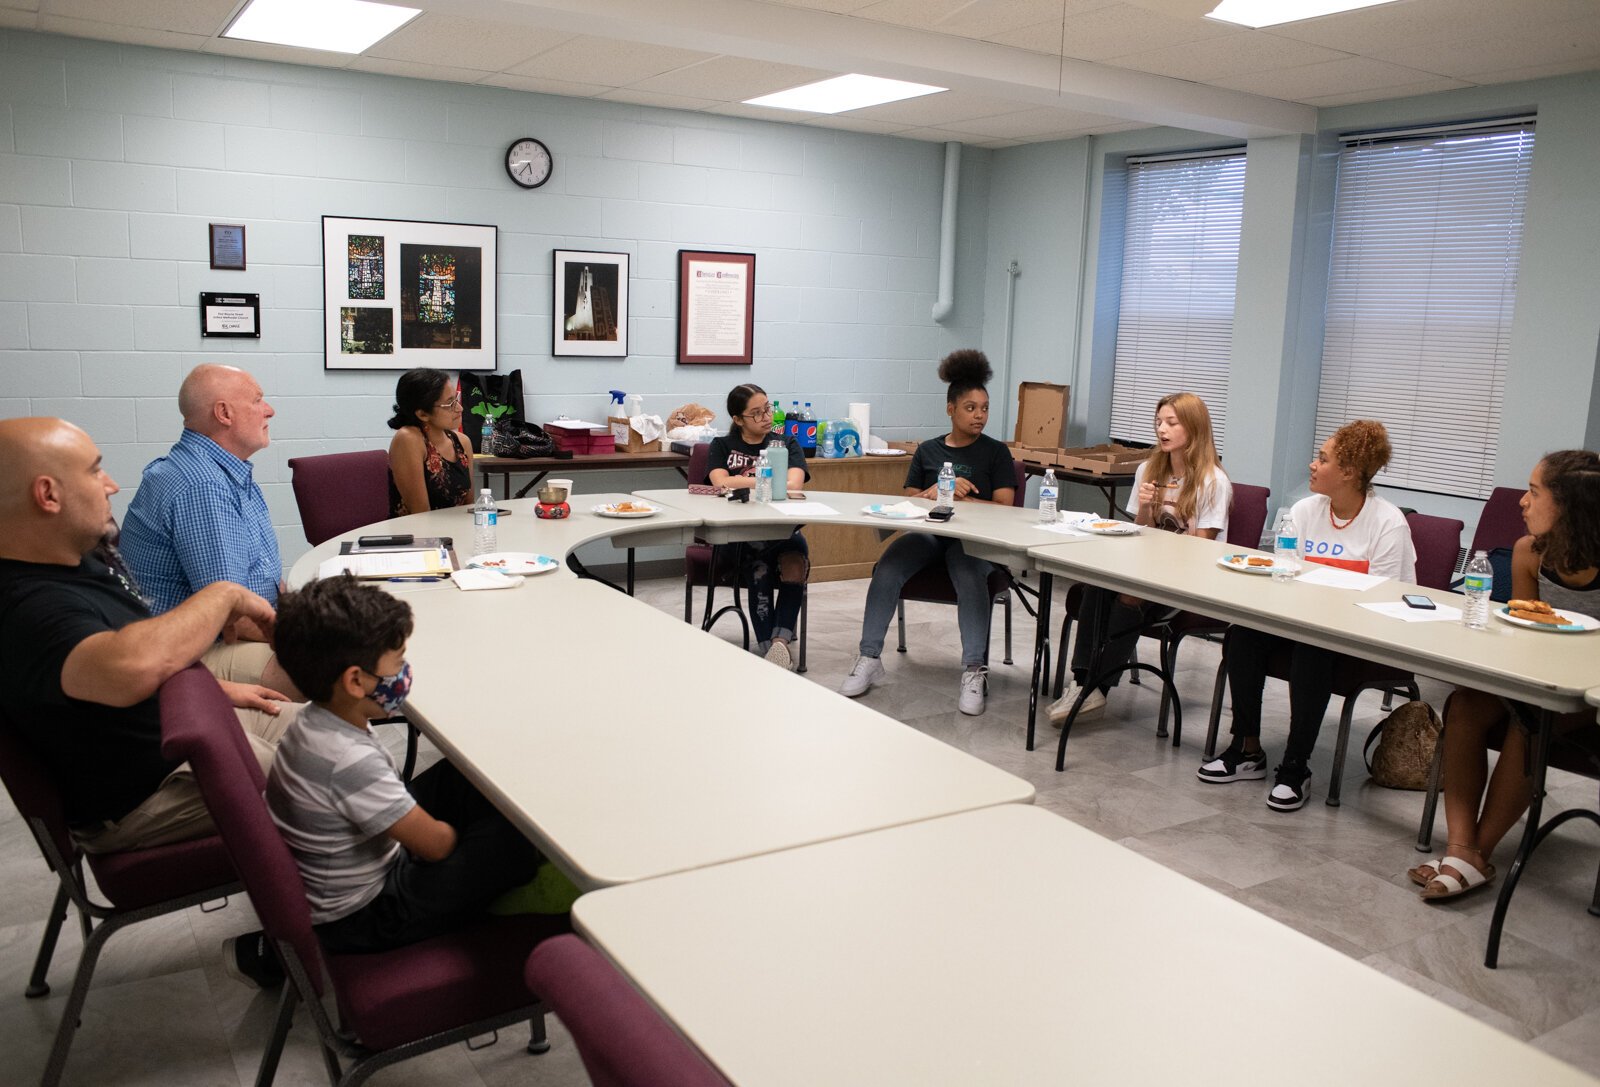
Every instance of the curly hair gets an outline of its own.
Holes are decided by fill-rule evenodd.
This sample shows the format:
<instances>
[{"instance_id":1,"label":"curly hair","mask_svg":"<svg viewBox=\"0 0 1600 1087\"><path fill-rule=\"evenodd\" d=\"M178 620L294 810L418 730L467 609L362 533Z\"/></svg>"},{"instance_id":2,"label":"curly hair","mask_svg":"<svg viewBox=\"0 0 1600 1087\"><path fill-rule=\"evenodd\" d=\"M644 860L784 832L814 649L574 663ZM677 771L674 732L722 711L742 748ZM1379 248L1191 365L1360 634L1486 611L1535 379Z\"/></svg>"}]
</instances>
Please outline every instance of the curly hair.
<instances>
[{"instance_id":1,"label":"curly hair","mask_svg":"<svg viewBox=\"0 0 1600 1087\"><path fill-rule=\"evenodd\" d=\"M302 693L315 702L329 701L339 676L353 664L374 675L383 653L403 647L413 630L413 614L408 604L374 586L362 584L346 572L335 577L315 580L296 591L283 593L279 599L274 643L278 661Z\"/></svg>"},{"instance_id":2,"label":"curly hair","mask_svg":"<svg viewBox=\"0 0 1600 1087\"><path fill-rule=\"evenodd\" d=\"M986 390L987 383L993 378L993 369L984 353L974 349L959 349L947 355L939 364L938 377L948 384L947 403L956 403L964 393L974 390Z\"/></svg>"},{"instance_id":3,"label":"curly hair","mask_svg":"<svg viewBox=\"0 0 1600 1087\"><path fill-rule=\"evenodd\" d=\"M1184 525L1192 522L1200 502L1201 494L1212 486L1219 461L1208 407L1200 396L1186 391L1167 395L1158 402L1154 415L1158 418L1163 408L1172 407L1187 435L1187 444L1184 451L1185 475L1173 508L1178 518ZM1172 475L1172 456L1157 445L1152 448L1144 463L1143 480L1160 485Z\"/></svg>"},{"instance_id":4,"label":"curly hair","mask_svg":"<svg viewBox=\"0 0 1600 1087\"><path fill-rule=\"evenodd\" d=\"M1392 449L1385 427L1378 421L1361 419L1350 422L1339 428L1331 437L1333 455L1338 465L1356 471L1358 478L1358 489L1364 493L1371 488L1373 478L1390 462Z\"/></svg>"},{"instance_id":5,"label":"curly hair","mask_svg":"<svg viewBox=\"0 0 1600 1087\"><path fill-rule=\"evenodd\" d=\"M1540 462L1539 468L1542 480L1554 499L1558 512L1556 523L1548 532L1535 537L1532 549L1541 556L1542 562L1560 572L1572 572L1600 566L1600 454L1585 450L1564 450L1547 454Z\"/></svg>"},{"instance_id":6,"label":"curly hair","mask_svg":"<svg viewBox=\"0 0 1600 1087\"><path fill-rule=\"evenodd\" d=\"M415 368L401 375L397 382L393 415L387 424L396 431L408 426L422 428L426 425L417 415L418 410L427 413L432 412L450 381L449 374L441 370L430 368Z\"/></svg>"}]
</instances>

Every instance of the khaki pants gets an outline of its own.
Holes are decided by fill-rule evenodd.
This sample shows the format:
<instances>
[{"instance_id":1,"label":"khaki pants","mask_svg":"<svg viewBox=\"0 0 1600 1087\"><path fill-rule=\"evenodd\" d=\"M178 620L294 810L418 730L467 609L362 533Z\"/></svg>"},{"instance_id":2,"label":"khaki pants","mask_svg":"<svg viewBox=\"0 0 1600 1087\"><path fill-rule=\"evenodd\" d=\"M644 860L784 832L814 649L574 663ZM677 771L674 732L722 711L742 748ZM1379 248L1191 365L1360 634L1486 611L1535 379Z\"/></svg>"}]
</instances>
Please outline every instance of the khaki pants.
<instances>
[{"instance_id":1,"label":"khaki pants","mask_svg":"<svg viewBox=\"0 0 1600 1087\"><path fill-rule=\"evenodd\" d=\"M190 766L186 762L171 772L152 795L118 822L107 822L97 829L74 828L74 837L86 853L109 853L156 846L202 837L215 832ZM280 702L277 716L253 709L234 709L264 775L270 770L278 742L304 705ZM219 680L247 683L259 682L260 671L273 656L271 647L261 642L214 646L201 659Z\"/></svg>"}]
</instances>

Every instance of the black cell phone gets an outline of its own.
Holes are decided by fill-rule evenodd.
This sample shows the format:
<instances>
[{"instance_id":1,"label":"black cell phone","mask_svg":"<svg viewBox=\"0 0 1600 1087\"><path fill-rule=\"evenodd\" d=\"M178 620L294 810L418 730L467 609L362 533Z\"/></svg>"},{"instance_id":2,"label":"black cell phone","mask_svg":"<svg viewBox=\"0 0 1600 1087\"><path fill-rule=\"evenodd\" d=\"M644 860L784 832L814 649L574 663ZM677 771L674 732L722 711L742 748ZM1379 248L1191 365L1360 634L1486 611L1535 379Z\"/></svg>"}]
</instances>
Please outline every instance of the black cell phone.
<instances>
[{"instance_id":1,"label":"black cell phone","mask_svg":"<svg viewBox=\"0 0 1600 1087\"><path fill-rule=\"evenodd\" d=\"M1427 597L1419 594L1405 594L1402 598L1403 602L1410 608L1422 610L1436 610L1436 603Z\"/></svg>"},{"instance_id":2,"label":"black cell phone","mask_svg":"<svg viewBox=\"0 0 1600 1087\"><path fill-rule=\"evenodd\" d=\"M363 536L359 537L357 543L359 547L366 548L393 547L411 545L414 541L414 534L395 534L393 535L383 535Z\"/></svg>"},{"instance_id":3,"label":"black cell phone","mask_svg":"<svg viewBox=\"0 0 1600 1087\"><path fill-rule=\"evenodd\" d=\"M943 522L949 520L954 516L954 511L953 507L934 507L927 512L927 520Z\"/></svg>"},{"instance_id":4,"label":"black cell phone","mask_svg":"<svg viewBox=\"0 0 1600 1087\"><path fill-rule=\"evenodd\" d=\"M498 517L506 517L511 515L514 511L506 508L497 508L496 511Z\"/></svg>"}]
</instances>

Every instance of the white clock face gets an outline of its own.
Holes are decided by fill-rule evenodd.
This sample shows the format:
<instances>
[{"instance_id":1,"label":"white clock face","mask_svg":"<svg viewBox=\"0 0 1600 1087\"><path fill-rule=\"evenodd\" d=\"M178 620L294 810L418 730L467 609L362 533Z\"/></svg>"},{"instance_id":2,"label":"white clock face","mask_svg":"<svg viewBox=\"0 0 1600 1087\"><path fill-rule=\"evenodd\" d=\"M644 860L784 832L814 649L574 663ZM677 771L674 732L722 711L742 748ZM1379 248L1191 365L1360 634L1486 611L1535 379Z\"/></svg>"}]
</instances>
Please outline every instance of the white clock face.
<instances>
[{"instance_id":1,"label":"white clock face","mask_svg":"<svg viewBox=\"0 0 1600 1087\"><path fill-rule=\"evenodd\" d=\"M506 154L506 170L515 183L525 188L535 188L544 184L552 176L553 160L546 146L539 139L525 138L512 143Z\"/></svg>"}]
</instances>

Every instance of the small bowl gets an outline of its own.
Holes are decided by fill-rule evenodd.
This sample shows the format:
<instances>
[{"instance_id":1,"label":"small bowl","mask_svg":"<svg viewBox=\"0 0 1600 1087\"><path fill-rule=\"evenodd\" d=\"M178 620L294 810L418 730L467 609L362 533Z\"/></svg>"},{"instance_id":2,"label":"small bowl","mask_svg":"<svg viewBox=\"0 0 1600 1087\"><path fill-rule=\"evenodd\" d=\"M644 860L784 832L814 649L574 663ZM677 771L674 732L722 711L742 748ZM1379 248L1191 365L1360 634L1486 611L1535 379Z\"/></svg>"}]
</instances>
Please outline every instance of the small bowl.
<instances>
[{"instance_id":1,"label":"small bowl","mask_svg":"<svg viewBox=\"0 0 1600 1087\"><path fill-rule=\"evenodd\" d=\"M569 487L547 486L540 487L537 493L540 502L550 505L557 505L567 501L569 494Z\"/></svg>"}]
</instances>

